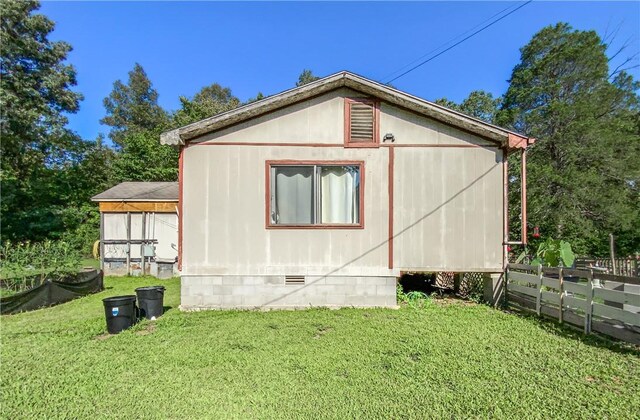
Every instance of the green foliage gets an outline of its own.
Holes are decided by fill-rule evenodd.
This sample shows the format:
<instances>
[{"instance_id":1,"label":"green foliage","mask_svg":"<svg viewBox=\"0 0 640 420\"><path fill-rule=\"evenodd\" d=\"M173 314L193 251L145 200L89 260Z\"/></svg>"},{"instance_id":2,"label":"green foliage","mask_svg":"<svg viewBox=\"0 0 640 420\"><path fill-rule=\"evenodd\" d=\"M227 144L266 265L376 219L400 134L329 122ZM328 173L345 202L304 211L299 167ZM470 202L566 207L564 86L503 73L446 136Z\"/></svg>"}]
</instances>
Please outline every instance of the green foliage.
<instances>
[{"instance_id":1,"label":"green foliage","mask_svg":"<svg viewBox=\"0 0 640 420\"><path fill-rule=\"evenodd\" d=\"M42 15L35 13L40 5L35 1L3 0L0 21L0 94L1 170L0 177L2 196L0 211L3 238L15 240L33 239L37 240L58 235L65 229L60 213L63 207L75 204L62 200L77 184L71 175L90 146L64 127L67 121L65 113L73 113L77 111L81 95L70 89L77 84L75 69L64 62L71 48L66 42L52 42L48 38L54 27L54 23Z\"/></svg>"},{"instance_id":2,"label":"green foliage","mask_svg":"<svg viewBox=\"0 0 640 420\"><path fill-rule=\"evenodd\" d=\"M258 92L258 93L255 97L251 98L248 99L246 103L248 104L260 100L264 99L266 97L262 92Z\"/></svg>"},{"instance_id":3,"label":"green foliage","mask_svg":"<svg viewBox=\"0 0 640 420\"><path fill-rule=\"evenodd\" d=\"M107 114L100 122L111 127L110 138L119 148L126 145L128 135L146 131L161 132L164 128L168 128L169 118L167 114L158 104L158 95L142 66L137 63L129 73L128 81L125 85L120 79L114 83L112 92L103 101Z\"/></svg>"},{"instance_id":4,"label":"green foliage","mask_svg":"<svg viewBox=\"0 0 640 420\"><path fill-rule=\"evenodd\" d=\"M545 241L540 243L535 254L535 257L531 263L533 265L543 265L549 267L572 267L575 260L575 256L572 250L571 244L565 241L549 238Z\"/></svg>"},{"instance_id":5,"label":"green foliage","mask_svg":"<svg viewBox=\"0 0 640 420\"><path fill-rule=\"evenodd\" d=\"M521 51L521 61L514 69L497 122L538 139L528 153L528 197L529 223L540 226L543 237L563 237L571 242L578 253L599 256L607 254L609 232L616 236L620 255L640 251L640 158L640 110L637 92L640 85L623 71L611 75L606 54L607 46L594 31L576 31L564 23L542 29ZM520 192L519 157L512 156L509 165L513 170L510 186L512 208L518 208ZM519 232L519 214L511 212L511 225Z\"/></svg>"},{"instance_id":6,"label":"green foliage","mask_svg":"<svg viewBox=\"0 0 640 420\"><path fill-rule=\"evenodd\" d=\"M181 109L174 114L173 118L175 126L183 126L215 115L235 108L240 105L240 100L232 94L231 89L216 83L203 88L190 99L184 96L180 97Z\"/></svg>"},{"instance_id":7,"label":"green foliage","mask_svg":"<svg viewBox=\"0 0 640 420\"><path fill-rule=\"evenodd\" d=\"M168 146L164 146L159 143L159 133L152 131L137 131L129 134L125 137L126 141L124 145L118 154L113 166L113 176L116 182L131 181L176 181L178 177L178 160L179 156L177 150Z\"/></svg>"},{"instance_id":8,"label":"green foliage","mask_svg":"<svg viewBox=\"0 0 640 420\"><path fill-rule=\"evenodd\" d=\"M33 280L58 279L70 274L77 272L81 264L81 255L72 245L64 241L46 241L35 243L26 242L20 243L14 243L7 241L0 246L0 277L3 281L3 285L11 290L18 291L26 289L33 285Z\"/></svg>"},{"instance_id":9,"label":"green foliage","mask_svg":"<svg viewBox=\"0 0 640 420\"><path fill-rule=\"evenodd\" d=\"M299 87L312 82L320 79L320 77L315 76L312 71L308 69L304 69L301 74L300 74L297 82L296 83L296 87Z\"/></svg>"},{"instance_id":10,"label":"green foliage","mask_svg":"<svg viewBox=\"0 0 640 420\"><path fill-rule=\"evenodd\" d=\"M501 103L501 98L494 98L491 93L480 90L476 90L471 92L467 98L459 105L445 98L436 99L435 103L460 112L470 116L490 123L494 123L497 114Z\"/></svg>"},{"instance_id":11,"label":"green foliage","mask_svg":"<svg viewBox=\"0 0 640 420\"><path fill-rule=\"evenodd\" d=\"M133 418L158 416L168 418L398 418L419 419L442 418L568 418L583 417L626 419L640 411L640 352L536 319L501 312L482 305L457 304L427 305L420 311L407 307L397 309L358 309L287 311L180 311L180 281L145 278L106 278L103 292L49 308L2 318L1 406L3 418ZM114 337L105 335L103 297L131 294L137 286L165 285L164 305L171 308L156 321L144 321Z\"/></svg>"},{"instance_id":12,"label":"green foliage","mask_svg":"<svg viewBox=\"0 0 640 420\"><path fill-rule=\"evenodd\" d=\"M406 304L414 308L420 307L424 305L428 301L429 297L423 292L417 291L412 291L405 293L402 286L399 283L396 288L396 292L397 302L400 304Z\"/></svg>"}]
</instances>

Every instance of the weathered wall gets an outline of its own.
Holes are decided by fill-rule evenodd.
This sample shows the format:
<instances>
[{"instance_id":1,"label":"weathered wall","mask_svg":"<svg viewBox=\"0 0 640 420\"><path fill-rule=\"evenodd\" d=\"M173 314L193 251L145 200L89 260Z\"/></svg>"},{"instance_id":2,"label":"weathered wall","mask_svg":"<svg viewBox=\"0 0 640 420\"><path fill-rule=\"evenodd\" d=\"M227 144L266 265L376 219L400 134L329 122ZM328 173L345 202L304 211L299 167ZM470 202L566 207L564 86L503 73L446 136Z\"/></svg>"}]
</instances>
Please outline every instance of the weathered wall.
<instances>
[{"instance_id":1,"label":"weathered wall","mask_svg":"<svg viewBox=\"0 0 640 420\"><path fill-rule=\"evenodd\" d=\"M343 276L344 284L351 285L347 277L390 278L405 270L497 272L502 270L502 152L491 142L391 105L380 104L380 134L392 133L397 141L377 148L344 148L344 96L364 97L348 88L335 91L197 139L183 151L183 298L193 307L209 305L201 299L189 300L199 282L220 276L223 285L233 285L233 278L261 279L265 283L270 276L303 275L330 278ZM265 225L266 187L265 163L269 160L342 160L365 161L364 229L267 229ZM395 151L393 182L394 196L393 230L394 236L393 269L389 269L389 217L388 172L391 144ZM273 297L278 295L259 288L249 292ZM212 296L201 289L198 296Z\"/></svg>"},{"instance_id":2,"label":"weathered wall","mask_svg":"<svg viewBox=\"0 0 640 420\"><path fill-rule=\"evenodd\" d=\"M195 146L187 147L184 153L184 172L183 275L199 274L260 275L282 274L295 275L309 274L320 275L387 275L391 273L383 262L387 259L387 178L384 169L387 165L387 154L374 149L242 146ZM345 160L364 161L365 181L364 206L364 229L265 229L265 161L282 159Z\"/></svg>"},{"instance_id":3,"label":"weathered wall","mask_svg":"<svg viewBox=\"0 0 640 420\"><path fill-rule=\"evenodd\" d=\"M196 142L242 142L259 143L263 142L274 143L326 143L330 144L343 143L344 131L344 96L364 96L352 90L345 88L337 90L256 118L246 122L211 133L194 140Z\"/></svg>"},{"instance_id":4,"label":"weathered wall","mask_svg":"<svg viewBox=\"0 0 640 420\"><path fill-rule=\"evenodd\" d=\"M502 174L501 151L496 149L474 148L396 148L395 154L394 199L394 265L405 270L428 271L502 271Z\"/></svg>"}]
</instances>

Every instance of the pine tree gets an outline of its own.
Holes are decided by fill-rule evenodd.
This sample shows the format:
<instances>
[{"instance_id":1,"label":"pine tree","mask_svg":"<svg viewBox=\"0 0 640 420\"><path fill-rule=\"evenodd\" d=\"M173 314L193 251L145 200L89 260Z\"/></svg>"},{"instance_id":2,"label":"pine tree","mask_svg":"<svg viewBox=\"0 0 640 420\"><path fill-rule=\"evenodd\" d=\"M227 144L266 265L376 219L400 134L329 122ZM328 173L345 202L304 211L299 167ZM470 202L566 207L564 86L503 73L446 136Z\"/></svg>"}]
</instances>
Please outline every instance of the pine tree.
<instances>
[{"instance_id":1,"label":"pine tree","mask_svg":"<svg viewBox=\"0 0 640 420\"><path fill-rule=\"evenodd\" d=\"M168 115L158 104L158 92L153 88L152 84L142 66L137 63L128 75L128 81L125 85L120 79L114 83L112 92L103 101L107 115L100 122L111 127L109 135L114 144L118 147L123 147L126 142L126 136L132 133L148 131L154 131L159 132L168 127Z\"/></svg>"},{"instance_id":2,"label":"pine tree","mask_svg":"<svg viewBox=\"0 0 640 420\"><path fill-rule=\"evenodd\" d=\"M606 53L608 47L595 32L573 30L567 23L543 28L521 51L521 61L514 69L498 120L498 124L508 126L538 140L528 153L528 181L529 223L541 226L542 236L569 240L580 254L604 255L607 251L607 237L610 232L617 236L620 253L627 254L640 250L640 144L640 110L637 92L640 85L623 71L611 76ZM519 191L516 187L513 191L518 196Z\"/></svg>"}]
</instances>

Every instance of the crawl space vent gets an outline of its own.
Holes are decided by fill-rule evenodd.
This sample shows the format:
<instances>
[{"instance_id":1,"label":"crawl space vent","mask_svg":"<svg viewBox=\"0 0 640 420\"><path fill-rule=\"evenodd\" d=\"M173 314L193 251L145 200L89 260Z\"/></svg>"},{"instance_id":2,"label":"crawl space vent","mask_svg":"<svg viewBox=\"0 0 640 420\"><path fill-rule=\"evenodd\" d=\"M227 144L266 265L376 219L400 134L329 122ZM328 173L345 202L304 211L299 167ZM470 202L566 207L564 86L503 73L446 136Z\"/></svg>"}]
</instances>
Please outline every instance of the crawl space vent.
<instances>
[{"instance_id":1,"label":"crawl space vent","mask_svg":"<svg viewBox=\"0 0 640 420\"><path fill-rule=\"evenodd\" d=\"M287 275L289 276L285 276L285 285L304 285L305 283L305 277L303 276L295 276Z\"/></svg>"}]
</instances>

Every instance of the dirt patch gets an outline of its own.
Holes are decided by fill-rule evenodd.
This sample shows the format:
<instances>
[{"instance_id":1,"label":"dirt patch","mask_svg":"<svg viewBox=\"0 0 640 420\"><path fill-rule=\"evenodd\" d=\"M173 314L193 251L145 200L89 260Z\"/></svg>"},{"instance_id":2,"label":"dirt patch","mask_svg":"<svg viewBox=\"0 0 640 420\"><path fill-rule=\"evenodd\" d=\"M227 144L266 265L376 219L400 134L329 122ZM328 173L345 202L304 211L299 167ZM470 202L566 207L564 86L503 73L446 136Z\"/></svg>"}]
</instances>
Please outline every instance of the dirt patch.
<instances>
[{"instance_id":1,"label":"dirt patch","mask_svg":"<svg viewBox=\"0 0 640 420\"><path fill-rule=\"evenodd\" d=\"M103 341L113 336L115 335L113 335L108 333L105 333L98 335L93 338L98 341Z\"/></svg>"},{"instance_id":2,"label":"dirt patch","mask_svg":"<svg viewBox=\"0 0 640 420\"><path fill-rule=\"evenodd\" d=\"M442 297L437 297L433 299L433 302L439 305L446 306L456 305L461 306L474 306L478 303L471 301L453 297L444 296Z\"/></svg>"},{"instance_id":3,"label":"dirt patch","mask_svg":"<svg viewBox=\"0 0 640 420\"><path fill-rule=\"evenodd\" d=\"M317 329L316 333L313 338L315 339L319 339L323 336L329 332L333 330L333 328L329 326L325 326L321 325L317 327Z\"/></svg>"},{"instance_id":4,"label":"dirt patch","mask_svg":"<svg viewBox=\"0 0 640 420\"><path fill-rule=\"evenodd\" d=\"M136 331L136 335L144 336L147 335L151 334L155 331L156 327L157 326L153 323L150 323L143 329L139 331Z\"/></svg>"}]
</instances>

